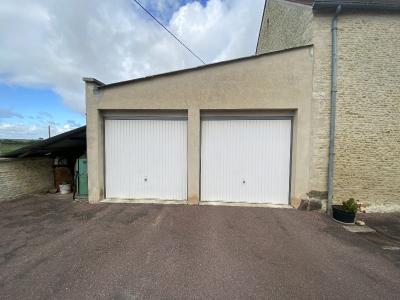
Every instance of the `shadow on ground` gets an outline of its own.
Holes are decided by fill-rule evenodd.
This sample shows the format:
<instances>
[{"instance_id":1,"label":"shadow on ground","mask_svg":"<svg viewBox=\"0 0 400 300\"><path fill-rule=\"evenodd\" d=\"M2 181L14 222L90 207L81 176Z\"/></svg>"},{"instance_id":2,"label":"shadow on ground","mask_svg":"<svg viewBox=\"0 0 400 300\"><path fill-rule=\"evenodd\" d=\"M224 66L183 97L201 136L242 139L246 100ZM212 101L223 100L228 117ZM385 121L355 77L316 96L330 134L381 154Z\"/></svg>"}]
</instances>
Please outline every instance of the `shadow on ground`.
<instances>
[{"instance_id":1,"label":"shadow on ground","mask_svg":"<svg viewBox=\"0 0 400 300\"><path fill-rule=\"evenodd\" d=\"M388 254L381 244L366 236L348 232L321 213L305 212L289 209L172 205L110 204L89 204L85 202L73 202L70 196L47 195L29 197L15 201L0 203L0 299L41 299L45 298L62 299L156 299L163 298L186 299L232 299L255 298L282 299L396 299L400 293L400 272L397 255ZM366 220L381 233L394 239L398 238L380 223L379 216L372 216ZM398 216L393 215L395 225Z\"/></svg>"}]
</instances>

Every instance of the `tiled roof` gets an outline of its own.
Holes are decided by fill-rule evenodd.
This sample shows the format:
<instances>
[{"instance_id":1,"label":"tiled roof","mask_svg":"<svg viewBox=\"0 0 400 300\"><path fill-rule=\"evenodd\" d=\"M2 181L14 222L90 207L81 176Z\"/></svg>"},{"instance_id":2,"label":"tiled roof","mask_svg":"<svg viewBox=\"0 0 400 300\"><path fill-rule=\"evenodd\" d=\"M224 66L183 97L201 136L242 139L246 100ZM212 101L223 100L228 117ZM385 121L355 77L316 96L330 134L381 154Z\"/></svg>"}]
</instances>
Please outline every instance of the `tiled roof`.
<instances>
[{"instance_id":1,"label":"tiled roof","mask_svg":"<svg viewBox=\"0 0 400 300\"><path fill-rule=\"evenodd\" d=\"M400 10L400 0L314 0L314 9L318 9L331 8L335 7L342 4L345 8L364 9L381 9L396 10Z\"/></svg>"},{"instance_id":2,"label":"tiled roof","mask_svg":"<svg viewBox=\"0 0 400 300\"><path fill-rule=\"evenodd\" d=\"M298 3L311 6L314 4L315 0L286 0L290 2Z\"/></svg>"}]
</instances>

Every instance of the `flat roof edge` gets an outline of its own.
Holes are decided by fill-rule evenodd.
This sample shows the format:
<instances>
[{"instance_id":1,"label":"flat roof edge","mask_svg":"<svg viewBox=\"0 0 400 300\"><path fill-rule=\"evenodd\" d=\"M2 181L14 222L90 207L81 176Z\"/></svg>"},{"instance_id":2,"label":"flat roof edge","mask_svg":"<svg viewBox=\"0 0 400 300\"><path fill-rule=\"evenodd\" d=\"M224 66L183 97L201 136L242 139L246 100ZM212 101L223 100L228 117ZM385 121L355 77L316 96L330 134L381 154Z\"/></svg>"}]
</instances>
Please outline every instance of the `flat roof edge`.
<instances>
[{"instance_id":1,"label":"flat roof edge","mask_svg":"<svg viewBox=\"0 0 400 300\"><path fill-rule=\"evenodd\" d=\"M313 46L313 44L309 44L307 45L301 46L274 51L271 52L242 57L230 60L222 61L205 65L201 65L196 67L167 72L129 80L111 83L102 85L97 88L100 89L104 89L109 87L113 87L126 84L144 81L154 79L161 77L179 74L194 71L206 69L212 67L233 63L249 60L271 55L302 49L309 48Z\"/></svg>"},{"instance_id":2,"label":"flat roof edge","mask_svg":"<svg viewBox=\"0 0 400 300\"><path fill-rule=\"evenodd\" d=\"M103 86L106 84L94 78L87 77L83 77L82 80L87 83L93 83L99 86Z\"/></svg>"}]
</instances>

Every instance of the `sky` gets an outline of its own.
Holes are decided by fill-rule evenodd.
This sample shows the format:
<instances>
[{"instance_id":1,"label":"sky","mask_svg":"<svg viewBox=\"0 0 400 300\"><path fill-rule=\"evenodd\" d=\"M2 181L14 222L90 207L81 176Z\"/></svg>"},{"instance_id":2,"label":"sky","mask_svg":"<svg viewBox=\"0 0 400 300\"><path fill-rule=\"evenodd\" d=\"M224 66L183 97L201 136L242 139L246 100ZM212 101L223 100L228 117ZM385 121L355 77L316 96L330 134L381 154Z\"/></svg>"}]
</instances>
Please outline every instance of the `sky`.
<instances>
[{"instance_id":1,"label":"sky","mask_svg":"<svg viewBox=\"0 0 400 300\"><path fill-rule=\"evenodd\" d=\"M83 77L93 77L103 82L108 83L136 78L181 69L195 67L201 63L194 57L155 22L132 0L95 1L91 0L1 0L0 8L0 138L47 138L49 124L53 135L85 125L85 106ZM188 46L207 63L212 63L252 55L255 51L265 0L139 0L143 5Z\"/></svg>"}]
</instances>

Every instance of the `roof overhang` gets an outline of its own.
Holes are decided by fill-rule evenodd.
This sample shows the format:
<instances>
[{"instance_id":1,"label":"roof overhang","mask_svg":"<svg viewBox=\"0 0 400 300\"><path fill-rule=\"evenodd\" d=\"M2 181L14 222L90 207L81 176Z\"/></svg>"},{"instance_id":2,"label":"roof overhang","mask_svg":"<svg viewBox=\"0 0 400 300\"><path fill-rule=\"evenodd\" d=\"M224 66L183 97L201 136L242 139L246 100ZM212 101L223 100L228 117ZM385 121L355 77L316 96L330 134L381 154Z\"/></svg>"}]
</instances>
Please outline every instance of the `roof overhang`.
<instances>
[{"instance_id":1,"label":"roof overhang","mask_svg":"<svg viewBox=\"0 0 400 300\"><path fill-rule=\"evenodd\" d=\"M336 10L337 6L341 5L343 9L352 10L375 11L395 11L400 12L400 1L381 1L347 0L316 0L313 6L313 9L319 11L332 11Z\"/></svg>"},{"instance_id":2,"label":"roof overhang","mask_svg":"<svg viewBox=\"0 0 400 300\"><path fill-rule=\"evenodd\" d=\"M1 154L0 157L9 158L16 158L27 157L42 156L44 155L52 157L61 155L68 156L75 153L80 154L86 151L86 125L73 130L60 134L44 140L39 141L27 146L18 149L10 152Z\"/></svg>"}]
</instances>

